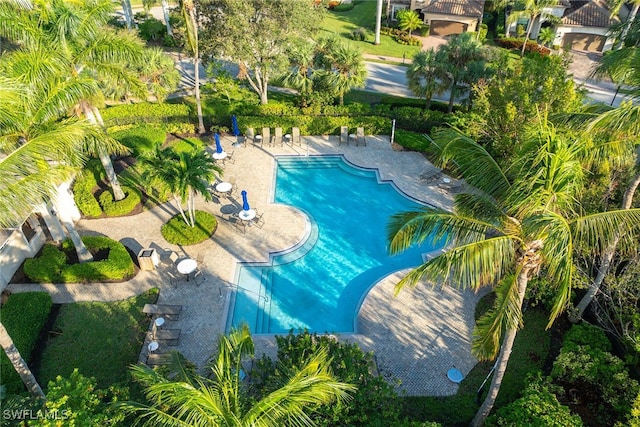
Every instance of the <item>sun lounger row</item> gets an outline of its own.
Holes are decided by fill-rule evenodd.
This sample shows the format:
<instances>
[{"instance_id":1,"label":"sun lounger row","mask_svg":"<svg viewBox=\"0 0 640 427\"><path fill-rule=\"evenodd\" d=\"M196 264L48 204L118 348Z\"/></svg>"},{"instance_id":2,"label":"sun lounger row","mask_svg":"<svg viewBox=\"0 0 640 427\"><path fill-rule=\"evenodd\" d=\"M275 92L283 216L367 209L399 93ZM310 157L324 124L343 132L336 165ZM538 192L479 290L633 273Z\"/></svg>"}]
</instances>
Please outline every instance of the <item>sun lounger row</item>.
<instances>
[{"instance_id":1,"label":"sun lounger row","mask_svg":"<svg viewBox=\"0 0 640 427\"><path fill-rule=\"evenodd\" d=\"M355 134L353 133L349 133L349 130L347 126L341 126L339 144L344 144L342 143L348 144L353 141L357 146L362 145L366 146L366 139L364 135L364 127L358 127Z\"/></svg>"},{"instance_id":2,"label":"sun lounger row","mask_svg":"<svg viewBox=\"0 0 640 427\"><path fill-rule=\"evenodd\" d=\"M291 145L297 145L301 146L302 142L299 127L293 127L290 134L283 134L283 128L277 126L273 135L271 135L271 129L266 127L262 129L262 134L255 134L254 128L248 128L245 134L245 143L250 140L254 146L266 144L272 146L278 144L282 146L286 144Z\"/></svg>"}]
</instances>

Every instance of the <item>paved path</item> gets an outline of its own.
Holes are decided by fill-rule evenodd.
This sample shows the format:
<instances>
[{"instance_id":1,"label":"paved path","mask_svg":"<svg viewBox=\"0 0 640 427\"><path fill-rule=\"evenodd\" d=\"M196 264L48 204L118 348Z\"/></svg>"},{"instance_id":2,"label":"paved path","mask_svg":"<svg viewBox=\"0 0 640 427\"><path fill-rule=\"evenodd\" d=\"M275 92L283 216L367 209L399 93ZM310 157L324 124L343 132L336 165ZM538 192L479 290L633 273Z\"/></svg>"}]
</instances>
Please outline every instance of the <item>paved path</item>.
<instances>
[{"instance_id":1,"label":"paved path","mask_svg":"<svg viewBox=\"0 0 640 427\"><path fill-rule=\"evenodd\" d=\"M265 224L262 228L248 227L245 232L236 227L230 212L238 210L241 202L234 198L208 202L197 200L197 208L209 211L218 217L219 226L212 238L196 246L180 247L168 244L160 235L160 226L176 212L169 204L159 206L135 216L79 221L78 228L82 235L106 235L121 242L136 252L143 248L156 248L163 258L172 250L193 258L203 253L206 275L203 283L181 281L174 288L169 279L170 269L160 268L155 271L142 271L131 281L124 283L69 285L8 285L11 291L45 290L51 292L55 303L78 301L106 301L117 300L138 294L151 287L160 288L159 303L183 305L183 310L178 320L168 322L167 328L176 328L183 331L177 348L200 368L215 351L216 337L225 331L226 321L237 270L240 262L268 261L270 253L284 250L300 243L305 236L307 219L300 211L288 206L273 203L275 155L342 154L349 161L359 166L377 168L381 179L393 181L400 190L418 199L443 208L452 208L452 190L460 186L454 179L449 185L432 176L439 171L418 153L393 151L387 137L367 137L367 147L339 146L336 136L306 137L301 147L237 147L234 153L235 163L224 165L224 179L236 178L239 189L247 189L252 205L264 213ZM380 372L389 380L400 380L400 388L410 395L452 395L458 387L446 378L446 371L455 365L465 376L477 362L470 352L474 310L478 295L453 289L433 289L426 285L404 291L396 299L391 291L401 275L397 273L385 278L375 285L366 297L358 315L356 334L342 335L340 339L358 343L366 350L374 351ZM275 358L276 344L272 335L255 335L256 355L266 354ZM230 152L232 139L223 138L223 146ZM146 356L143 345L141 360Z\"/></svg>"}]
</instances>

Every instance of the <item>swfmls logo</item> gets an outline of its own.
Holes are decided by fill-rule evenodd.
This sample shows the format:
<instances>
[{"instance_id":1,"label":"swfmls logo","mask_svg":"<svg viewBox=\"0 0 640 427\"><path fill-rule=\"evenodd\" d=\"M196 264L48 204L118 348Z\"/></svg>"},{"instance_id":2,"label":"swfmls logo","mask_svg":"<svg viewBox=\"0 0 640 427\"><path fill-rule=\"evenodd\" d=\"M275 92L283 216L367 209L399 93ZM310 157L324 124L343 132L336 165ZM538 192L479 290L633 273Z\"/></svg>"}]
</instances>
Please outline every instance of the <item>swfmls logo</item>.
<instances>
[{"instance_id":1,"label":"swfmls logo","mask_svg":"<svg viewBox=\"0 0 640 427\"><path fill-rule=\"evenodd\" d=\"M71 414L71 410L54 410L48 411L24 409L6 409L1 412L4 420L40 420L44 419L51 420L64 420L69 418Z\"/></svg>"}]
</instances>

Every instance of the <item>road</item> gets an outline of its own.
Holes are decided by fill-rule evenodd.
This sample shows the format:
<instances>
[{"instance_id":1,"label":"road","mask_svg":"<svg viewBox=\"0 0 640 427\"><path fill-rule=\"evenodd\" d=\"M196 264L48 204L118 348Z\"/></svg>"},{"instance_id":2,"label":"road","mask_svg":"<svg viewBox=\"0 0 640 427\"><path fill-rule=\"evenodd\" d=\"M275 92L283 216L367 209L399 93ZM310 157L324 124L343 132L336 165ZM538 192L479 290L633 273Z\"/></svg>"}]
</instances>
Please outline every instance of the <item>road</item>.
<instances>
[{"instance_id":1,"label":"road","mask_svg":"<svg viewBox=\"0 0 640 427\"><path fill-rule=\"evenodd\" d=\"M406 67L387 63L366 62L368 77L365 83L364 90L398 96L413 97L413 95L407 86L406 73ZM613 83L605 81L597 81L588 77L584 72L591 66L589 55L574 54L574 65L570 70L574 75L574 79L578 87L586 89L589 100L618 107L623 100L632 100L628 95L616 94L616 87ZM175 55L176 65L182 75L180 89L187 90L193 87L193 66L187 59L181 56ZM162 11L160 6L151 7L151 14L158 19L163 21ZM448 102L449 96L448 91L433 98L436 100ZM230 66L229 71L235 76L237 72L237 66ZM134 7L134 14L143 9ZM201 77L205 77L204 68L201 68ZM395 58L395 62L402 62L403 58Z\"/></svg>"}]
</instances>

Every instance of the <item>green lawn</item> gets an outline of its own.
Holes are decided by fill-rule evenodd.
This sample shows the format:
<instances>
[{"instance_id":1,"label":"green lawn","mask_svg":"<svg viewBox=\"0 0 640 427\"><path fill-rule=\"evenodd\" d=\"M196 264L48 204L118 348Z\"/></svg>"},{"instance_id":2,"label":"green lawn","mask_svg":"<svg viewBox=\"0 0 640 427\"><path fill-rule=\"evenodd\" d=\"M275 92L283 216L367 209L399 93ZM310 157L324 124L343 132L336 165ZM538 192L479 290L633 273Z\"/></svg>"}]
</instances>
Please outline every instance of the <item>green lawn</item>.
<instances>
[{"instance_id":1,"label":"green lawn","mask_svg":"<svg viewBox=\"0 0 640 427\"><path fill-rule=\"evenodd\" d=\"M410 46L399 44L389 36L381 35L381 44L377 46L373 44L374 38L374 31L376 11L376 1L361 1L355 5L352 10L344 12L335 12L329 11L323 21L321 27L320 36L332 34L337 34L346 38L360 49L362 53L376 55L397 57L402 58L403 54L408 58L410 58L421 49L415 46ZM351 40L350 35L352 31L361 27L367 29L368 35L366 41L357 41Z\"/></svg>"},{"instance_id":2,"label":"green lawn","mask_svg":"<svg viewBox=\"0 0 640 427\"><path fill-rule=\"evenodd\" d=\"M158 290L154 289L139 296L122 301L107 303L92 302L63 304L53 327L59 334L49 339L45 348L37 378L44 387L58 375L68 377L76 367L83 376L96 378L98 388L107 388L114 383L127 383L131 382L128 366L137 363L138 358L149 323L142 311L143 304L156 302Z\"/></svg>"}]
</instances>

